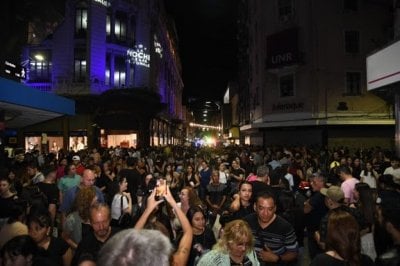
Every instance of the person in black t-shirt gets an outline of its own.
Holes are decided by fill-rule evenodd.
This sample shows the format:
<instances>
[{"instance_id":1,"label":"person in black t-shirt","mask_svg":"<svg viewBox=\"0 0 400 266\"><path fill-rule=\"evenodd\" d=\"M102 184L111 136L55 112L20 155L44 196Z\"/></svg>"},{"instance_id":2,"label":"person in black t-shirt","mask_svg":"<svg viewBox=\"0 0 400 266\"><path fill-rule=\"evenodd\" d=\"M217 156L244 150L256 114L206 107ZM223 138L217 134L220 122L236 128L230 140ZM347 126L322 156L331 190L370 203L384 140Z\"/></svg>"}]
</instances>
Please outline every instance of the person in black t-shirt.
<instances>
[{"instance_id":1,"label":"person in black t-shirt","mask_svg":"<svg viewBox=\"0 0 400 266\"><path fill-rule=\"evenodd\" d=\"M212 173L212 182L207 186L206 193L206 202L210 211L211 211L211 217L209 217L210 221L209 219L210 224L213 224L217 215L217 214L221 214L226 198L225 191L226 193L226 185L219 182L219 173L217 170L213 170Z\"/></svg>"},{"instance_id":2,"label":"person in black t-shirt","mask_svg":"<svg viewBox=\"0 0 400 266\"><path fill-rule=\"evenodd\" d=\"M92 255L94 259L97 259L98 253L105 242L120 230L117 228L110 227L111 217L110 209L108 205L99 203L92 206L90 210L90 221L93 231L89 234L83 237L76 250L72 261L72 265L77 265L78 261L79 261L81 256L88 253Z\"/></svg>"},{"instance_id":3,"label":"person in black t-shirt","mask_svg":"<svg viewBox=\"0 0 400 266\"><path fill-rule=\"evenodd\" d=\"M49 168L45 168L42 172L45 177L44 181L37 184L37 185L39 189L46 197L47 198L48 210L51 216L53 226L55 219L57 210L57 206L59 203L59 190L55 182L56 178L56 174L57 172L56 168L50 167Z\"/></svg>"},{"instance_id":4,"label":"person in black t-shirt","mask_svg":"<svg viewBox=\"0 0 400 266\"><path fill-rule=\"evenodd\" d=\"M308 237L308 245L309 255L312 260L317 254L322 253L322 251L318 245L314 237L316 231L318 231L319 226L322 219L327 213L328 209L325 204L325 197L320 192L321 189L325 187L325 177L321 174L315 173L311 179L311 185L313 192L312 196L308 200L304 202L304 208L303 210L306 215L305 218Z\"/></svg>"},{"instance_id":5,"label":"person in black t-shirt","mask_svg":"<svg viewBox=\"0 0 400 266\"><path fill-rule=\"evenodd\" d=\"M192 247L190 251L189 261L187 265L191 266L196 264L197 261L201 255L211 250L216 241L214 234L212 230L206 226L205 214L201 208L196 206L189 209L186 215L192 227L193 233Z\"/></svg>"},{"instance_id":6,"label":"person in black t-shirt","mask_svg":"<svg viewBox=\"0 0 400 266\"><path fill-rule=\"evenodd\" d=\"M137 195L137 191L143 180L144 179L136 168L137 162L137 158L135 158L129 157L126 162L127 164L127 168L123 169L119 172L119 176L125 177L128 183L128 187L127 192L128 192L133 196L132 199L132 204L136 204L137 202L137 198L133 195Z\"/></svg>"},{"instance_id":7,"label":"person in black t-shirt","mask_svg":"<svg viewBox=\"0 0 400 266\"><path fill-rule=\"evenodd\" d=\"M51 227L52 225L50 215L49 213L37 213L31 215L28 219L28 224L29 234L35 242L38 247L42 250L42 255L52 261L58 265L70 265L72 257L72 252L68 244L64 240L60 238L56 238L51 235Z\"/></svg>"},{"instance_id":8,"label":"person in black t-shirt","mask_svg":"<svg viewBox=\"0 0 400 266\"><path fill-rule=\"evenodd\" d=\"M251 200L252 196L252 186L253 182L249 182L245 181L240 184L239 189L239 193L234 196L234 200L232 202L229 210L231 214L223 217L224 218L224 222L227 222L232 221L236 219L241 219L250 214L254 212L254 208L253 203Z\"/></svg>"}]
</instances>

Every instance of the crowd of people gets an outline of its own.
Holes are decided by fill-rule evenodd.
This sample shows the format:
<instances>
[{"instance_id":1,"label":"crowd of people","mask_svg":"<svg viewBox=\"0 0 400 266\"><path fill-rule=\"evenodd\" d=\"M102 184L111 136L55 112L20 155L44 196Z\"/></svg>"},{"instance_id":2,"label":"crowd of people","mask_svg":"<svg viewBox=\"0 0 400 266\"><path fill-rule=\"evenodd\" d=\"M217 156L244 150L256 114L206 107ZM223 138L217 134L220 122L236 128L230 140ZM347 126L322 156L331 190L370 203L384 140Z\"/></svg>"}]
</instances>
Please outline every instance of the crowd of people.
<instances>
[{"instance_id":1,"label":"crowd of people","mask_svg":"<svg viewBox=\"0 0 400 266\"><path fill-rule=\"evenodd\" d=\"M378 147L365 150L351 150L345 148L319 149L308 147L266 147L233 146L222 148L200 148L176 146L168 146L160 148L138 149L115 148L86 150L45 154L35 151L8 158L0 172L0 244L2 265L309 265L400 265L400 160L391 152Z\"/></svg>"}]
</instances>

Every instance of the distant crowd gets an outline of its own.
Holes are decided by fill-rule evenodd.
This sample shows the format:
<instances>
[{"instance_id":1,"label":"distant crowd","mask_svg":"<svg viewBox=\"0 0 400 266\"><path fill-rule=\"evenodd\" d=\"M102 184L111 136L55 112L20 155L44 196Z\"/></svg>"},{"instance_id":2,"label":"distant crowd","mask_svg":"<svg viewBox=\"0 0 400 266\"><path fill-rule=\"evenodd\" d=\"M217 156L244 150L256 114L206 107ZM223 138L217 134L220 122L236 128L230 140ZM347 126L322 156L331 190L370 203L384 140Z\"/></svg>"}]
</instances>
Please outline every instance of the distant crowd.
<instances>
[{"instance_id":1,"label":"distant crowd","mask_svg":"<svg viewBox=\"0 0 400 266\"><path fill-rule=\"evenodd\" d=\"M393 152L379 148L350 150L345 147L331 149L281 146L267 147L235 146L216 148L201 148L177 146L141 149L128 149L119 147L104 149L84 149L77 152L60 150L56 153L43 154L38 151L17 154L14 158L8 158L0 170L0 259L2 265L349 265L400 265L400 160Z\"/></svg>"}]
</instances>

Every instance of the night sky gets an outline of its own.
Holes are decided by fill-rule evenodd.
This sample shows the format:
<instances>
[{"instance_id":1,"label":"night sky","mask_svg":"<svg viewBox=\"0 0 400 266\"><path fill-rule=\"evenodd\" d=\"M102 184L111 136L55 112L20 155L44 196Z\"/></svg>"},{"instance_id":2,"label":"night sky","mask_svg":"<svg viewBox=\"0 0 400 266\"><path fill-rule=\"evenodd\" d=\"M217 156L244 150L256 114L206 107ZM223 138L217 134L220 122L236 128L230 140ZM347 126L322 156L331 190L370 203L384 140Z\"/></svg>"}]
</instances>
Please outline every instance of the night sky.
<instances>
[{"instance_id":1,"label":"night sky","mask_svg":"<svg viewBox=\"0 0 400 266\"><path fill-rule=\"evenodd\" d=\"M237 59L236 52L237 48L236 33L236 0L169 0L165 0L168 12L174 17L178 33L180 54L183 67L184 97L184 101L193 98L207 100L221 100L226 89L228 82L236 77L237 65Z\"/></svg>"}]
</instances>

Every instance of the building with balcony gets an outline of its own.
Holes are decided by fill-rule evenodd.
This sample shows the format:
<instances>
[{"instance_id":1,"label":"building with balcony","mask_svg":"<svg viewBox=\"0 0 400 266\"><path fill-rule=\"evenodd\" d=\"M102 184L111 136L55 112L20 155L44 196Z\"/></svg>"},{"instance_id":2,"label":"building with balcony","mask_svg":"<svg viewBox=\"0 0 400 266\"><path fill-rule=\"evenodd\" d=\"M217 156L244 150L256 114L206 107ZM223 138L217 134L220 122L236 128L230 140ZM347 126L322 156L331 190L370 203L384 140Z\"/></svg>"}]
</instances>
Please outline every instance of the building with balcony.
<instances>
[{"instance_id":1,"label":"building with balcony","mask_svg":"<svg viewBox=\"0 0 400 266\"><path fill-rule=\"evenodd\" d=\"M258 145L303 145L363 147L379 146L384 147L392 147L394 142L394 120L393 105L368 91L366 81L366 56L392 38L392 1L361 1L357 0L323 1L312 0L308 1L280 0L272 1L241 1L242 9L239 25L240 65L242 70L239 77L239 97L240 131L242 143Z\"/></svg>"},{"instance_id":2,"label":"building with balcony","mask_svg":"<svg viewBox=\"0 0 400 266\"><path fill-rule=\"evenodd\" d=\"M68 130L68 138L64 137L62 146L71 148L77 138L84 139L86 146L119 146L128 147L175 144L180 143L183 136L180 124L183 118L182 101L183 82L181 76L182 70L178 50L178 40L173 21L165 11L164 1L148 0L67 0L64 19L43 39L38 39L39 34L33 22L30 25L28 43L22 54L26 69L26 85L39 90L62 95L76 100L76 116L53 121L24 129L26 134L30 135L51 130L55 135Z\"/></svg>"}]
</instances>

